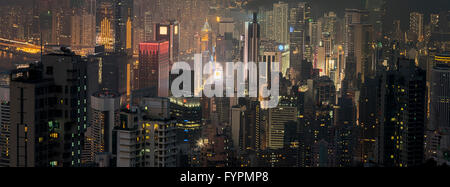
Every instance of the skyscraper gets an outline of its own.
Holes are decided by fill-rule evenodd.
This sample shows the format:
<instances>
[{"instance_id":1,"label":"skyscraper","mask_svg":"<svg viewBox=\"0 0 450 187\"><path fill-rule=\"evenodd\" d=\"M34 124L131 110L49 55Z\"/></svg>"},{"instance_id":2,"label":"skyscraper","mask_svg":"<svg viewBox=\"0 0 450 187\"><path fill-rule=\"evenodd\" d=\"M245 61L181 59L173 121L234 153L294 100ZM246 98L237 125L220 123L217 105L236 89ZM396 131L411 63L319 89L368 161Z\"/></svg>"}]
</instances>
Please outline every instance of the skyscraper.
<instances>
[{"instance_id":1,"label":"skyscraper","mask_svg":"<svg viewBox=\"0 0 450 187\"><path fill-rule=\"evenodd\" d=\"M384 95L384 101L382 104L384 114L384 118L380 133L380 146L381 150L380 154L380 160L382 165L388 167L409 167L418 166L422 164L424 160L424 135L426 112L426 78L425 71L416 67L413 60L401 59L397 61L399 69L395 70L391 70L386 72L383 79L382 91Z\"/></svg>"},{"instance_id":2,"label":"skyscraper","mask_svg":"<svg viewBox=\"0 0 450 187\"><path fill-rule=\"evenodd\" d=\"M136 150L139 154L136 155L136 167L176 167L177 161L176 157L178 152L178 147L176 143L176 120L171 119L170 114L170 101L166 98L144 98L140 104L140 110L137 134L137 143Z\"/></svg>"},{"instance_id":3,"label":"skyscraper","mask_svg":"<svg viewBox=\"0 0 450 187\"><path fill-rule=\"evenodd\" d=\"M97 34L96 39L97 45L103 45L105 46L105 50L109 52L112 52L114 48L115 35L114 16L114 6L112 2L110 1L103 0L99 0L98 2L97 0L96 23L96 32Z\"/></svg>"},{"instance_id":4,"label":"skyscraper","mask_svg":"<svg viewBox=\"0 0 450 187\"><path fill-rule=\"evenodd\" d=\"M258 63L259 61L260 36L260 26L258 22L257 21L257 14L253 12L253 20L250 22L245 22L245 31L244 39L243 60L244 66L248 67L248 63ZM257 74L256 75L244 74L244 80L248 80L248 77L257 77L258 74L259 76L259 71L257 72L253 72ZM246 84L248 83L243 83Z\"/></svg>"},{"instance_id":5,"label":"skyscraper","mask_svg":"<svg viewBox=\"0 0 450 187\"><path fill-rule=\"evenodd\" d=\"M28 69L15 71L11 74L12 78L11 83L11 111L12 109L11 118L11 136L10 165L12 167L32 167L81 166L81 154L83 142L83 136L88 123L87 118L87 70L86 61L79 56L75 55L67 49L63 48L59 53L54 53L43 56L41 63L32 66Z\"/></svg>"},{"instance_id":6,"label":"skyscraper","mask_svg":"<svg viewBox=\"0 0 450 187\"><path fill-rule=\"evenodd\" d=\"M132 33L133 11L133 0L114 0L114 19L115 37L115 41L114 50L117 52L125 52L131 55L132 49Z\"/></svg>"},{"instance_id":7,"label":"skyscraper","mask_svg":"<svg viewBox=\"0 0 450 187\"><path fill-rule=\"evenodd\" d=\"M344 31L344 49L346 58L349 54L350 55L349 49L350 41L350 37L349 33L350 27L352 24L367 24L368 22L368 20L369 12L364 10L352 9L347 9L345 10Z\"/></svg>"},{"instance_id":8,"label":"skyscraper","mask_svg":"<svg viewBox=\"0 0 450 187\"><path fill-rule=\"evenodd\" d=\"M134 75L134 85L135 90L144 89L153 89L157 88L157 95L160 97L169 97L169 74L170 70L169 57L169 41L154 41L156 42L141 43L139 47L139 67L137 71Z\"/></svg>"},{"instance_id":9,"label":"skyscraper","mask_svg":"<svg viewBox=\"0 0 450 187\"><path fill-rule=\"evenodd\" d=\"M297 74L297 81L300 80L301 75L304 56L305 47L305 43L309 24L306 24L309 22L311 9L310 5L304 2L294 4L296 5L291 8L289 20L290 48L290 67L294 68Z\"/></svg>"},{"instance_id":10,"label":"skyscraper","mask_svg":"<svg viewBox=\"0 0 450 187\"><path fill-rule=\"evenodd\" d=\"M289 40L289 28L288 19L289 15L288 4L280 1L280 2L273 4L273 9L274 33L274 37L275 41L284 44L288 44Z\"/></svg>"},{"instance_id":11,"label":"skyscraper","mask_svg":"<svg viewBox=\"0 0 450 187\"><path fill-rule=\"evenodd\" d=\"M176 21L170 21L166 23L159 23L155 24L154 33L154 40L157 41L168 41L169 43L169 57L170 67L176 62L178 62L180 38L180 27L178 22Z\"/></svg>"}]
</instances>

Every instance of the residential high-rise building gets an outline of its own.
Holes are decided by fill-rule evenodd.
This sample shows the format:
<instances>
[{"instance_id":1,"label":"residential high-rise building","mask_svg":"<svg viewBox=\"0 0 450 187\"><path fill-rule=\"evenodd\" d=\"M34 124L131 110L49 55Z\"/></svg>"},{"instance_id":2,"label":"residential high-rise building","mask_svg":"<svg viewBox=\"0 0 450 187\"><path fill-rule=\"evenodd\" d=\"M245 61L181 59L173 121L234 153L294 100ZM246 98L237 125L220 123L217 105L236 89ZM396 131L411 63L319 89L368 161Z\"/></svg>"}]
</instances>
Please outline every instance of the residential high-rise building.
<instances>
[{"instance_id":1,"label":"residential high-rise building","mask_svg":"<svg viewBox=\"0 0 450 187\"><path fill-rule=\"evenodd\" d=\"M42 62L32 66L28 69L24 69L16 71L11 74L11 112L11 124L10 159L10 167L30 167L81 166L81 154L83 142L83 136L88 123L87 118L87 70L86 61L79 56L75 55L68 49L62 47L61 52L49 54L42 57Z\"/></svg>"},{"instance_id":2,"label":"residential high-rise building","mask_svg":"<svg viewBox=\"0 0 450 187\"><path fill-rule=\"evenodd\" d=\"M136 134L138 123L138 117L137 115L138 111L138 107L130 107L130 109L126 109L120 112L120 125L113 130L113 147L112 154L116 157L116 161L115 166L118 167L136 167L136 146L137 138Z\"/></svg>"},{"instance_id":3,"label":"residential high-rise building","mask_svg":"<svg viewBox=\"0 0 450 187\"><path fill-rule=\"evenodd\" d=\"M273 4L273 8L274 36L274 40L277 42L284 44L288 44L289 42L289 26L288 22L289 14L288 4L280 1L280 2Z\"/></svg>"},{"instance_id":4,"label":"residential high-rise building","mask_svg":"<svg viewBox=\"0 0 450 187\"><path fill-rule=\"evenodd\" d=\"M170 103L168 98L158 98L142 97L138 106L132 106L128 109L122 110L120 114L120 125L115 127L112 134L112 153L113 163L118 167L176 167L178 162L177 156L179 152L179 145L177 142L177 120L170 117Z\"/></svg>"},{"instance_id":5,"label":"residential high-rise building","mask_svg":"<svg viewBox=\"0 0 450 187\"><path fill-rule=\"evenodd\" d=\"M139 122L137 132L136 152L138 153L136 156L136 167L176 167L177 161L176 157L179 149L176 142L176 120L172 120L170 117L170 103L168 98L142 98L140 106Z\"/></svg>"},{"instance_id":6,"label":"residential high-rise building","mask_svg":"<svg viewBox=\"0 0 450 187\"><path fill-rule=\"evenodd\" d=\"M261 25L261 38L267 40L274 40L274 26L273 15L273 11L271 8L270 10L266 9L260 8L258 12L258 20Z\"/></svg>"},{"instance_id":7,"label":"residential high-rise building","mask_svg":"<svg viewBox=\"0 0 450 187\"><path fill-rule=\"evenodd\" d=\"M413 60L402 59L398 60L398 69L387 71L384 76L382 84L382 90L384 97L382 105L382 111L384 112L383 123L380 130L380 160L382 165L388 167L412 167L421 165L424 161L424 135L426 112L426 78L425 71L416 67Z\"/></svg>"}]
</instances>

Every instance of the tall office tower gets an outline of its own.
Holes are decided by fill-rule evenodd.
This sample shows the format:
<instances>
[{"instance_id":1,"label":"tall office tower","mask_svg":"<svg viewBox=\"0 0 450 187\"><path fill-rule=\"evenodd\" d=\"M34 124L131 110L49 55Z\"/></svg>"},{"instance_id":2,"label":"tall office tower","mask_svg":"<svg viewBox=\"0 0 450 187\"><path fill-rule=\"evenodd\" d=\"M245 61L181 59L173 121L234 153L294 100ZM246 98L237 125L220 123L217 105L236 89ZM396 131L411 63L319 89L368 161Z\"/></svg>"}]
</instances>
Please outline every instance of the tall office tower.
<instances>
[{"instance_id":1,"label":"tall office tower","mask_svg":"<svg viewBox=\"0 0 450 187\"><path fill-rule=\"evenodd\" d=\"M177 160L176 158L179 148L176 143L176 120L172 120L170 117L170 101L166 98L143 98L139 106L140 107L139 122L137 133L137 143L136 150L137 154L135 159L136 163L136 167L176 167Z\"/></svg>"},{"instance_id":2,"label":"tall office tower","mask_svg":"<svg viewBox=\"0 0 450 187\"><path fill-rule=\"evenodd\" d=\"M426 113L426 78L425 71L416 67L413 60L400 59L398 62L398 70L391 70L386 72L383 79L382 90L384 94L384 100L382 108L384 115L384 119L380 133L381 148L380 159L383 166L390 167L414 167L422 164L424 160L424 133Z\"/></svg>"},{"instance_id":3,"label":"tall office tower","mask_svg":"<svg viewBox=\"0 0 450 187\"><path fill-rule=\"evenodd\" d=\"M350 9L346 9L345 13L344 40L344 52L346 59L345 58L346 70L345 76L352 84L347 85L352 89L356 88L357 83L364 80L364 74L366 69L372 67L372 58L369 58L369 44L373 39L373 26L368 24L369 18L369 12L365 10Z\"/></svg>"},{"instance_id":4,"label":"tall office tower","mask_svg":"<svg viewBox=\"0 0 450 187\"><path fill-rule=\"evenodd\" d=\"M28 69L19 70L11 74L11 125L11 134L10 167L38 167L59 166L68 167L81 165L81 156L83 136L88 123L87 118L87 70L86 61L79 56L75 55L67 49L62 48L60 53L54 53L43 56L41 63L32 66Z\"/></svg>"},{"instance_id":5,"label":"tall office tower","mask_svg":"<svg viewBox=\"0 0 450 187\"><path fill-rule=\"evenodd\" d=\"M85 55L89 53L93 53L94 51L95 43L96 39L95 35L96 31L95 32L96 20L95 16L96 11L95 6L95 1L91 0L85 0L80 6L74 9L74 13L71 17L71 49L75 50L79 54Z\"/></svg>"},{"instance_id":6,"label":"tall office tower","mask_svg":"<svg viewBox=\"0 0 450 187\"><path fill-rule=\"evenodd\" d=\"M149 10L149 6L146 6L147 1L143 0L133 0L133 19L131 27L132 27L132 53L133 55L137 55L139 50L139 44L146 41L145 38L145 12Z\"/></svg>"},{"instance_id":7,"label":"tall office tower","mask_svg":"<svg viewBox=\"0 0 450 187\"><path fill-rule=\"evenodd\" d=\"M169 56L169 41L160 42L155 40L155 42L143 43L140 44L138 69L134 76L134 85L135 90L152 89L157 88L157 95L160 97L169 97L169 75L170 71Z\"/></svg>"},{"instance_id":8,"label":"tall office tower","mask_svg":"<svg viewBox=\"0 0 450 187\"><path fill-rule=\"evenodd\" d=\"M11 127L10 118L11 118L10 113L10 91L9 87L3 86L1 87L0 88L0 167L8 167L9 165L9 153L10 145L9 147L10 137L10 125Z\"/></svg>"},{"instance_id":9,"label":"tall office tower","mask_svg":"<svg viewBox=\"0 0 450 187\"><path fill-rule=\"evenodd\" d=\"M258 57L260 41L260 26L257 21L257 15L258 14L254 13L252 22L246 22L245 24L245 28L244 55L244 64L251 62L257 63L258 61Z\"/></svg>"},{"instance_id":10,"label":"tall office tower","mask_svg":"<svg viewBox=\"0 0 450 187\"><path fill-rule=\"evenodd\" d=\"M260 8L258 11L258 20L261 25L261 38L265 39L266 40L274 40L274 24L275 22L273 20L273 10L263 9L265 8Z\"/></svg>"},{"instance_id":11,"label":"tall office tower","mask_svg":"<svg viewBox=\"0 0 450 187\"><path fill-rule=\"evenodd\" d=\"M321 47L320 45L319 49L323 49L323 56L318 55L318 57L322 57L322 59L317 62L321 62L322 60L323 68L321 74L324 75L331 77L331 71L335 69L334 65L332 60L331 62L331 58L333 47L333 39L330 33L324 32L322 34Z\"/></svg>"},{"instance_id":12,"label":"tall office tower","mask_svg":"<svg viewBox=\"0 0 450 187\"><path fill-rule=\"evenodd\" d=\"M274 31L274 40L277 42L284 44L288 44L289 40L289 26L288 21L289 15L288 4L280 1L280 2L273 4L273 11Z\"/></svg>"},{"instance_id":13,"label":"tall office tower","mask_svg":"<svg viewBox=\"0 0 450 187\"><path fill-rule=\"evenodd\" d=\"M260 26L258 22L257 21L257 13L253 13L253 20L250 22L245 22L244 38L243 55L243 60L244 66L248 67L248 63L257 63L261 60L259 59L260 41ZM244 74L244 80L248 80L250 76L251 77L259 77L259 71L256 71L254 75L250 75L250 72ZM257 93L256 91L257 96L259 96L259 89L257 89ZM248 85L248 82L244 83L239 83ZM259 79L257 80L258 84L259 86ZM269 70L269 67L267 67L267 70Z\"/></svg>"},{"instance_id":14,"label":"tall office tower","mask_svg":"<svg viewBox=\"0 0 450 187\"><path fill-rule=\"evenodd\" d=\"M350 36L349 34L350 26L353 24L367 24L368 22L369 16L369 12L364 10L352 9L347 9L345 10L344 27L344 49L346 57L349 55Z\"/></svg>"},{"instance_id":15,"label":"tall office tower","mask_svg":"<svg viewBox=\"0 0 450 187\"><path fill-rule=\"evenodd\" d=\"M290 9L289 25L289 29L290 37L289 41L290 45L290 65L297 73L297 81L299 81L301 76L302 69L302 65L304 57L303 58L305 47L305 39L309 20L310 5L304 2L294 4L296 5Z\"/></svg>"},{"instance_id":16,"label":"tall office tower","mask_svg":"<svg viewBox=\"0 0 450 187\"><path fill-rule=\"evenodd\" d=\"M297 108L295 107L280 106L280 107L268 109L268 127L266 131L267 135L266 134L267 142L267 148L270 149L280 149L284 147L284 140L285 124L289 122L295 122L297 119Z\"/></svg>"},{"instance_id":17,"label":"tall office tower","mask_svg":"<svg viewBox=\"0 0 450 187\"><path fill-rule=\"evenodd\" d=\"M329 33L333 42L333 46L336 43L340 43L335 41L336 39L337 41L340 36L338 35L340 34L338 30L339 28L339 22L337 16L335 12L327 12L329 13L325 13L323 18L322 24L323 24L322 28L322 32L326 32Z\"/></svg>"},{"instance_id":18,"label":"tall office tower","mask_svg":"<svg viewBox=\"0 0 450 187\"><path fill-rule=\"evenodd\" d=\"M115 52L125 52L130 55L132 51L132 35L133 9L133 0L114 0L114 21L115 35L114 48Z\"/></svg>"},{"instance_id":19,"label":"tall office tower","mask_svg":"<svg viewBox=\"0 0 450 187\"><path fill-rule=\"evenodd\" d=\"M154 40L157 41L168 41L169 43L169 58L170 66L171 68L174 63L179 61L179 57L180 31L180 27L178 22L176 21L170 21L166 23L159 23L155 24L154 33Z\"/></svg>"},{"instance_id":20,"label":"tall office tower","mask_svg":"<svg viewBox=\"0 0 450 187\"><path fill-rule=\"evenodd\" d=\"M364 82L365 78L375 73L375 63L372 57L373 53L371 53L371 48L370 44L372 43L374 38L373 33L373 26L366 24L351 24L348 28L348 52L347 50L349 56L354 56L356 67L355 74L349 75L354 79L360 82Z\"/></svg>"},{"instance_id":21,"label":"tall office tower","mask_svg":"<svg viewBox=\"0 0 450 187\"><path fill-rule=\"evenodd\" d=\"M86 164L94 162L96 160L96 156L100 153L111 154L113 150L113 129L119 125L120 101L120 96L118 93L111 91L100 91L95 93L91 97L91 112L91 120L90 125L87 129L85 136L85 143L83 155L83 160Z\"/></svg>"},{"instance_id":22,"label":"tall office tower","mask_svg":"<svg viewBox=\"0 0 450 187\"><path fill-rule=\"evenodd\" d=\"M70 10L68 6L61 5L57 7L51 6L46 10L41 11L40 18L40 28L42 35L43 44L48 45L70 45L70 14Z\"/></svg>"},{"instance_id":23,"label":"tall office tower","mask_svg":"<svg viewBox=\"0 0 450 187\"><path fill-rule=\"evenodd\" d=\"M433 150L435 153L434 157L439 164L445 163L449 164L450 160L448 156L450 152L450 85L450 55L446 55L442 54L435 57L436 59L436 65L432 68L431 73L431 98L430 116L431 130L438 132L440 137L440 142L438 143L437 150Z\"/></svg>"},{"instance_id":24,"label":"tall office tower","mask_svg":"<svg viewBox=\"0 0 450 187\"><path fill-rule=\"evenodd\" d=\"M97 32L96 41L97 45L104 45L106 51L111 52L114 50L115 37L114 14L114 5L111 1L103 0L98 0L96 8L97 8L96 15L96 34Z\"/></svg>"},{"instance_id":25,"label":"tall office tower","mask_svg":"<svg viewBox=\"0 0 450 187\"><path fill-rule=\"evenodd\" d=\"M415 34L415 38L410 38L413 40L422 41L424 36L424 24L423 26L424 20L424 15L420 13L416 12L411 12L410 14L409 31L414 34Z\"/></svg>"}]
</instances>

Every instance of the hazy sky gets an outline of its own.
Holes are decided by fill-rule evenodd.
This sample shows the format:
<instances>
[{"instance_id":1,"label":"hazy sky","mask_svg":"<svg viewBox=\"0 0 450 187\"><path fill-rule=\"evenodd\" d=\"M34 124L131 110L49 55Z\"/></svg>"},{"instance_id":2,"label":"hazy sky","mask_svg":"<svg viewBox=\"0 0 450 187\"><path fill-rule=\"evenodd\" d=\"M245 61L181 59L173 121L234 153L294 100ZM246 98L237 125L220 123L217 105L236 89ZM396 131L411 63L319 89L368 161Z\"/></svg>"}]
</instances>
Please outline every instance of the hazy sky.
<instances>
[{"instance_id":1,"label":"hazy sky","mask_svg":"<svg viewBox=\"0 0 450 187\"><path fill-rule=\"evenodd\" d=\"M413 11L417 11L425 13L425 20L429 20L429 13L437 13L443 10L450 10L450 0L386 0L387 4L387 15L386 20L388 23L392 23L394 19L400 19L403 27L407 27L409 23L409 12ZM301 2L306 1L311 3L313 11L314 16L320 16L324 13L330 11L335 11L342 18L345 8L357 8L361 7L362 0L283 0L286 2ZM255 0L257 4L261 5L272 6L270 5L277 2L281 0Z\"/></svg>"},{"instance_id":2,"label":"hazy sky","mask_svg":"<svg viewBox=\"0 0 450 187\"><path fill-rule=\"evenodd\" d=\"M390 22L395 19L401 19L403 27L407 26L410 11L417 11L425 13L426 15L425 19L428 20L428 13L438 12L442 10L450 10L450 0L386 0L388 3L388 14L387 21ZM361 6L361 0L283 0L285 1L300 2L304 1L311 2L313 8L313 12L315 16L323 15L324 12L333 11L337 12L340 17L344 16L343 15L343 10L346 8L357 8ZM33 0L0 0L0 6L11 4L26 4L30 5ZM258 2L257 5L265 5L270 6L274 3L281 0L253 0Z\"/></svg>"}]
</instances>

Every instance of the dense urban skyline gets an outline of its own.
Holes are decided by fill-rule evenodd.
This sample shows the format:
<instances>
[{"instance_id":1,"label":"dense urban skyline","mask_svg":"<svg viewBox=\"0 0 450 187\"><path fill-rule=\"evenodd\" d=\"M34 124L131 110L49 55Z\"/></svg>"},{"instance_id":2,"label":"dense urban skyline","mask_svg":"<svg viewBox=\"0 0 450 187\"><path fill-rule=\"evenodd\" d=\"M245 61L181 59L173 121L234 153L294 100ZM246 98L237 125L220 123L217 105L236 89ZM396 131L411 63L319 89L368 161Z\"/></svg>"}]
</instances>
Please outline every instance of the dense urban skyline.
<instances>
[{"instance_id":1,"label":"dense urban skyline","mask_svg":"<svg viewBox=\"0 0 450 187\"><path fill-rule=\"evenodd\" d=\"M449 166L450 160L450 1L396 0L344 0L340 1L322 0L50 0L2 0L0 4L0 74L0 167L299 167L404 167Z\"/></svg>"}]
</instances>

